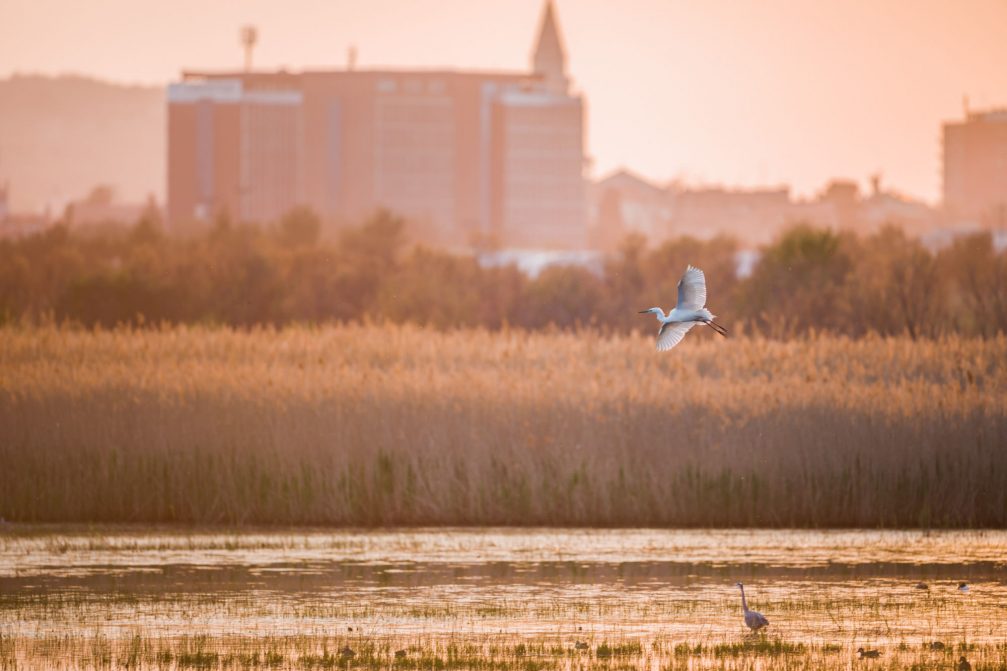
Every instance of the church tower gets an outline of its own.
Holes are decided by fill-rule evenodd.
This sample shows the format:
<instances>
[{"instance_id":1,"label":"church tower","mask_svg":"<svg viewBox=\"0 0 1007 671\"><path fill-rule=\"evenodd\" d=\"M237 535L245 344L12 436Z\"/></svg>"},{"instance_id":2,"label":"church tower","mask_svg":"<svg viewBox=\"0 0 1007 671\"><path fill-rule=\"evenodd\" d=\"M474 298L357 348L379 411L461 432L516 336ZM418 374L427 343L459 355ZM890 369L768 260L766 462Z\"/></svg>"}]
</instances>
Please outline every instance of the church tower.
<instances>
[{"instance_id":1,"label":"church tower","mask_svg":"<svg viewBox=\"0 0 1007 671\"><path fill-rule=\"evenodd\" d=\"M551 92L560 95L567 95L569 87L569 80L566 73L566 56L559 33L554 7L553 0L546 0L538 38L532 57L532 71L537 75L542 76L546 89Z\"/></svg>"}]
</instances>

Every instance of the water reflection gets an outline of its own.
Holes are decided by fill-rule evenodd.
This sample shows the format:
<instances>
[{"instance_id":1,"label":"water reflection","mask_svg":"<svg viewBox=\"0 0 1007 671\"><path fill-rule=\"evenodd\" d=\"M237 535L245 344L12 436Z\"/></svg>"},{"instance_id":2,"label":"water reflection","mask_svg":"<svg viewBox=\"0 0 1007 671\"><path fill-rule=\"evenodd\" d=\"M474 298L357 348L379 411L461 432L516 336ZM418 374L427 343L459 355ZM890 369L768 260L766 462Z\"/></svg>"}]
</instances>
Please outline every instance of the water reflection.
<instances>
[{"instance_id":1,"label":"water reflection","mask_svg":"<svg viewBox=\"0 0 1007 671\"><path fill-rule=\"evenodd\" d=\"M746 581L751 603L769 617L773 634L809 642L845 637L850 640L924 641L937 637L976 641L1007 637L1006 532L745 531L581 530L482 530L322 531L237 534L33 529L0 535L0 625L7 634L36 637L97 630L121 637L141 627L149 634L175 636L195 631L216 635L243 635L267 630L274 635L323 635L352 628L358 637L444 636L457 634L587 638L661 636L704 639L738 635L742 623L735 581ZM959 580L973 586L967 595L956 590ZM913 589L919 579L931 584L926 592Z\"/></svg>"}]
</instances>

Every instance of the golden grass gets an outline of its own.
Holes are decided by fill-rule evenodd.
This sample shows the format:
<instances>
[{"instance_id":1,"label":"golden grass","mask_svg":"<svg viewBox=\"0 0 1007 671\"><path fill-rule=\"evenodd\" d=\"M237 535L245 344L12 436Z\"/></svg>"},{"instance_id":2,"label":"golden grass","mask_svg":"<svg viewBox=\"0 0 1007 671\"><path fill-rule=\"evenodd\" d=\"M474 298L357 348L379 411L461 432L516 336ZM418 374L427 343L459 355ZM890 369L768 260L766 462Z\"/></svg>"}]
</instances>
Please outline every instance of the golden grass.
<instances>
[{"instance_id":1,"label":"golden grass","mask_svg":"<svg viewBox=\"0 0 1007 671\"><path fill-rule=\"evenodd\" d=\"M691 526L1005 526L1007 520L1007 339L923 341L818 337L786 342L741 337L723 340L701 331L667 355L654 352L650 336L603 337L593 333L437 332L406 326L347 326L243 331L209 328L90 332L50 327L0 330L0 516L13 521L131 521L365 525L412 524L684 525Z\"/></svg>"},{"instance_id":2,"label":"golden grass","mask_svg":"<svg viewBox=\"0 0 1007 671\"><path fill-rule=\"evenodd\" d=\"M36 639L0 638L0 668L147 669L333 669L372 671L448 671L452 670L517 671L561 671L572 669L623 671L630 669L703 669L733 671L765 668L795 670L841 671L853 668L956 669L959 658L967 655L976 671L1003 671L1007 666L1007 652L1002 644L957 644L937 652L904 644L883 652L881 661L857 661L857 654L846 646L793 643L779 639L750 637L744 641L702 642L657 638L646 640L602 641L583 650L574 649L574 637L496 637L491 643L480 638L444 641L424 639L387 640L363 642L326 635L230 637L199 634L174 639L138 632L131 637L110 639L100 634Z\"/></svg>"}]
</instances>

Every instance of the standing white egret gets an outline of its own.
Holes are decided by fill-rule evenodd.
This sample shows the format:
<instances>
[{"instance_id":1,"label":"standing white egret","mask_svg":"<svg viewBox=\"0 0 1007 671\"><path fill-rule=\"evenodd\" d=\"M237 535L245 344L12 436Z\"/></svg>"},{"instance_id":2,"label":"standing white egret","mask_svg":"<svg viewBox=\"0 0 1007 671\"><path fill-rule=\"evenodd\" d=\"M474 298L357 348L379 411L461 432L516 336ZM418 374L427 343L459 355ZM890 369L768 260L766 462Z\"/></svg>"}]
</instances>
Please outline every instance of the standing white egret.
<instances>
[{"instance_id":1,"label":"standing white egret","mask_svg":"<svg viewBox=\"0 0 1007 671\"><path fill-rule=\"evenodd\" d=\"M768 619L760 613L749 609L746 601L743 584L739 582L735 584L740 588L744 615L745 624L754 632L769 625Z\"/></svg>"},{"instance_id":2,"label":"standing white egret","mask_svg":"<svg viewBox=\"0 0 1007 671\"><path fill-rule=\"evenodd\" d=\"M660 306L641 311L640 314L654 313L661 324L657 340L657 351L669 350L678 344L692 327L698 323L706 324L726 338L726 329L713 321L715 317L705 306L707 294L705 276L702 270L689 265L678 284L678 303L666 316Z\"/></svg>"}]
</instances>

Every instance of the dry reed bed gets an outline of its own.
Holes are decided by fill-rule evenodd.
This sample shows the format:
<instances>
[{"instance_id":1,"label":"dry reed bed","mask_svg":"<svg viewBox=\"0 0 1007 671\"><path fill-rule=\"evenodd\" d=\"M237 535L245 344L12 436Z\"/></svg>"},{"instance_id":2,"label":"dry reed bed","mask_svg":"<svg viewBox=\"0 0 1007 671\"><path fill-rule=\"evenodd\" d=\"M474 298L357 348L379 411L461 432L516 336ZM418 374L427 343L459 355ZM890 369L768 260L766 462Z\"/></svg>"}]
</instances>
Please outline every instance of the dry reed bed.
<instances>
[{"instance_id":1,"label":"dry reed bed","mask_svg":"<svg viewBox=\"0 0 1007 671\"><path fill-rule=\"evenodd\" d=\"M429 332L416 327L347 326L245 331L182 327L163 330L95 332L50 328L0 330L0 516L15 521L128 521L340 524L482 524L780 526L1005 526L1007 520L1007 339L922 341L817 337L784 343L753 338L715 339L701 332L667 355L654 353L650 335L604 338L592 333Z\"/></svg>"}]
</instances>

